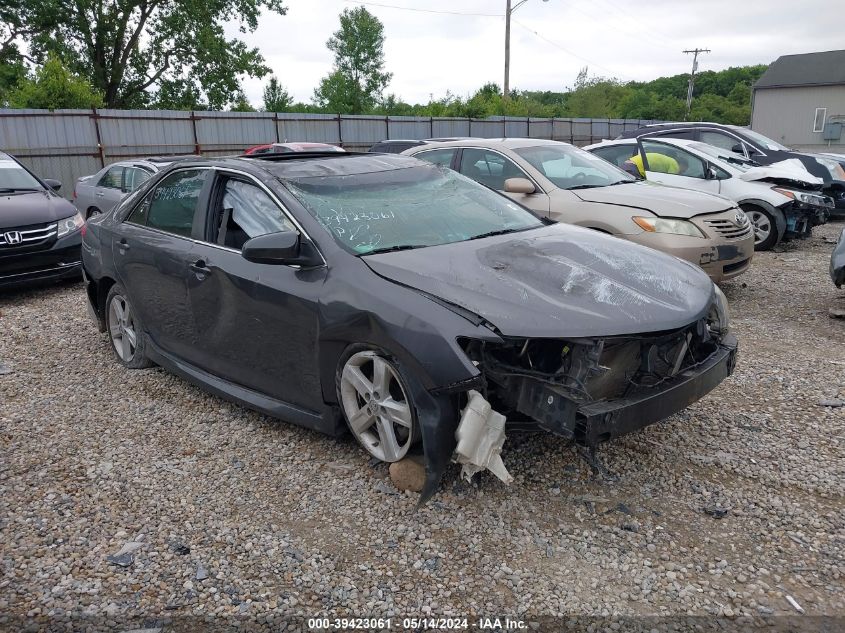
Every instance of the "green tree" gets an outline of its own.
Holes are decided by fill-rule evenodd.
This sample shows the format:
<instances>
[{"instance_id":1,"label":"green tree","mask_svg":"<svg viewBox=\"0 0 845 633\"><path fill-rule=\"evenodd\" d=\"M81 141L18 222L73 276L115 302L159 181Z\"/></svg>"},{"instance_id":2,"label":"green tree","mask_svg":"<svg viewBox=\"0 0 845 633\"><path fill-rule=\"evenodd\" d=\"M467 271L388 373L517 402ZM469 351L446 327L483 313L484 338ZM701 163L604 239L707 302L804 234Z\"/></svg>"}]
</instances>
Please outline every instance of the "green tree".
<instances>
[{"instance_id":1,"label":"green tree","mask_svg":"<svg viewBox=\"0 0 845 633\"><path fill-rule=\"evenodd\" d=\"M72 71L87 78L101 92L108 107L143 107L155 100L149 90L158 90L167 94L178 92L188 83L193 84L210 107L219 108L236 98L240 88L239 76L262 76L269 72L260 53L240 39L227 37L223 28L229 21L237 20L242 34L255 31L262 8L284 14L286 10L280 0L118 0L107 2L100 0L20 0L20 29L28 29L27 44L34 59L43 59L48 52L58 53ZM171 83L178 84L175 91L167 87Z\"/></svg>"},{"instance_id":2,"label":"green tree","mask_svg":"<svg viewBox=\"0 0 845 633\"><path fill-rule=\"evenodd\" d=\"M34 78L27 77L8 93L8 104L14 108L37 108L48 109L101 107L103 103L102 97L90 84L86 79L72 74L57 57L51 55L35 73Z\"/></svg>"},{"instance_id":3,"label":"green tree","mask_svg":"<svg viewBox=\"0 0 845 633\"><path fill-rule=\"evenodd\" d=\"M293 98L275 76L271 76L268 83L264 88L263 95L264 110L268 112L285 112L289 110L293 102Z\"/></svg>"},{"instance_id":4,"label":"green tree","mask_svg":"<svg viewBox=\"0 0 845 633\"><path fill-rule=\"evenodd\" d=\"M314 93L314 103L330 112L362 114L372 110L381 100L381 95L392 77L391 73L384 72L384 28L379 19L362 6L354 9L344 9L340 16L340 29L327 41L327 47L335 54L334 69L320 84Z\"/></svg>"},{"instance_id":5,"label":"green tree","mask_svg":"<svg viewBox=\"0 0 845 633\"><path fill-rule=\"evenodd\" d=\"M242 91L237 94L230 107L229 110L235 112L255 112L256 110L250 103L244 93Z\"/></svg>"}]
</instances>

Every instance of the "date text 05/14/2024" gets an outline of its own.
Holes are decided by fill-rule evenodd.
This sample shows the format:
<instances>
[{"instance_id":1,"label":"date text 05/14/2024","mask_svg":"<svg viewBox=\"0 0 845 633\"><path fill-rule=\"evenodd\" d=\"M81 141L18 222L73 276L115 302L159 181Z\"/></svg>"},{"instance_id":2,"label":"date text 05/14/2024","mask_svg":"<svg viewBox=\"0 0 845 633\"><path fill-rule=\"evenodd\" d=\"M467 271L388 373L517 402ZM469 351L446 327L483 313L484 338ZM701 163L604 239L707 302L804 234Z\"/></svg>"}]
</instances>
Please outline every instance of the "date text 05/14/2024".
<instances>
[{"instance_id":1,"label":"date text 05/14/2024","mask_svg":"<svg viewBox=\"0 0 845 633\"><path fill-rule=\"evenodd\" d=\"M309 618L308 623L309 630L390 630L394 628L398 630L442 630L446 629L463 630L516 631L529 629L527 623L522 620L495 617L491 618L484 617L473 620L466 618L443 618L427 617L419 618L409 617L400 619L396 618Z\"/></svg>"}]
</instances>

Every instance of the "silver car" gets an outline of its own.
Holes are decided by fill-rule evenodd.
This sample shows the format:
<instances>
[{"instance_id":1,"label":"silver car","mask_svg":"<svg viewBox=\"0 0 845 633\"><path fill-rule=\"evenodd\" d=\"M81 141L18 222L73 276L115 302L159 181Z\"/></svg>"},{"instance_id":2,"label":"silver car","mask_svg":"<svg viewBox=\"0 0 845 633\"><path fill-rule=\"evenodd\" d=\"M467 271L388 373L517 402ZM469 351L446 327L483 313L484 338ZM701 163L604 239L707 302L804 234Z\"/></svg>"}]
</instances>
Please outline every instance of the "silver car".
<instances>
[{"instance_id":1,"label":"silver car","mask_svg":"<svg viewBox=\"0 0 845 633\"><path fill-rule=\"evenodd\" d=\"M153 157L118 162L108 165L95 174L77 179L73 194L73 202L85 219L111 210L120 200L137 188L155 173L164 169L177 159L176 157Z\"/></svg>"}]
</instances>

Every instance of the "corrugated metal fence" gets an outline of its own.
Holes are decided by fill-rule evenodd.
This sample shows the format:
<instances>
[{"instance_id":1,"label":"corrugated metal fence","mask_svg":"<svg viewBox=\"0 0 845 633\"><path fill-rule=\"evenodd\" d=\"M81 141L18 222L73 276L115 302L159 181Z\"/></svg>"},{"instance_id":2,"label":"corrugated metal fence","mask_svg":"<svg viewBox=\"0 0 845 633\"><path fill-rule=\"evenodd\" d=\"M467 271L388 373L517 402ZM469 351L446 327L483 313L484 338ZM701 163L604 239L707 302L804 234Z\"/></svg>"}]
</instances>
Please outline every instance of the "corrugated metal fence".
<instances>
[{"instance_id":1,"label":"corrugated metal fence","mask_svg":"<svg viewBox=\"0 0 845 633\"><path fill-rule=\"evenodd\" d=\"M417 139L454 136L546 138L584 145L607 138L614 138L623 131L656 122L649 120L492 117L486 119L285 113L252 113L195 111L93 110L21 110L0 109L0 149L14 155L42 177L57 178L64 183L62 194L69 196L76 178L94 173L107 164L123 159L147 156L189 154L218 155L237 154L250 146L277 141L306 141L336 144L353 151L362 151L383 139Z\"/></svg>"}]
</instances>

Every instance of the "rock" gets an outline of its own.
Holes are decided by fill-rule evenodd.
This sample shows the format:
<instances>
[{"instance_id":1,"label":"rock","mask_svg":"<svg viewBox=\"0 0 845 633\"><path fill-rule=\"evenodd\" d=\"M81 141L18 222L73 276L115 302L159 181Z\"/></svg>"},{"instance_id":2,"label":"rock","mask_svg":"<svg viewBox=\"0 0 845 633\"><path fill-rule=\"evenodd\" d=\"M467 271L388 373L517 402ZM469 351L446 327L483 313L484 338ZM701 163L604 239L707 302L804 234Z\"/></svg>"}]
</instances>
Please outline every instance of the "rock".
<instances>
[{"instance_id":1,"label":"rock","mask_svg":"<svg viewBox=\"0 0 845 633\"><path fill-rule=\"evenodd\" d=\"M818 404L819 406L836 408L845 406L845 400L839 399L821 399Z\"/></svg>"},{"instance_id":2,"label":"rock","mask_svg":"<svg viewBox=\"0 0 845 633\"><path fill-rule=\"evenodd\" d=\"M721 507L717 505L711 505L703 508L704 513L709 515L716 519L720 519L725 517L729 513L729 509Z\"/></svg>"},{"instance_id":3,"label":"rock","mask_svg":"<svg viewBox=\"0 0 845 633\"><path fill-rule=\"evenodd\" d=\"M425 484L426 476L425 467L421 457L413 456L409 456L397 462L391 463L389 467L389 472L391 480L397 489L404 491L420 492L423 488Z\"/></svg>"},{"instance_id":4,"label":"rock","mask_svg":"<svg viewBox=\"0 0 845 633\"><path fill-rule=\"evenodd\" d=\"M0 376L5 375L12 374L13 370L7 365L1 362L0 363Z\"/></svg>"},{"instance_id":5,"label":"rock","mask_svg":"<svg viewBox=\"0 0 845 633\"><path fill-rule=\"evenodd\" d=\"M400 495L401 493L396 489L383 481L380 480L375 483L375 490L382 493L390 495Z\"/></svg>"},{"instance_id":6,"label":"rock","mask_svg":"<svg viewBox=\"0 0 845 633\"><path fill-rule=\"evenodd\" d=\"M845 318L845 308L829 308L828 313L831 318L836 318L838 319Z\"/></svg>"},{"instance_id":7,"label":"rock","mask_svg":"<svg viewBox=\"0 0 845 633\"><path fill-rule=\"evenodd\" d=\"M122 567L127 567L131 566L134 561L134 555L131 553L126 553L122 554L108 555L105 559L110 563Z\"/></svg>"},{"instance_id":8,"label":"rock","mask_svg":"<svg viewBox=\"0 0 845 633\"><path fill-rule=\"evenodd\" d=\"M202 581L208 578L208 574L206 570L200 562L197 566L197 568L195 576L195 580Z\"/></svg>"}]
</instances>

